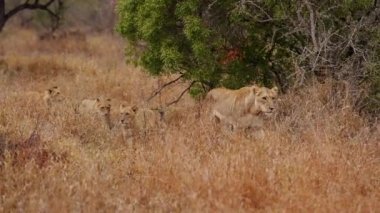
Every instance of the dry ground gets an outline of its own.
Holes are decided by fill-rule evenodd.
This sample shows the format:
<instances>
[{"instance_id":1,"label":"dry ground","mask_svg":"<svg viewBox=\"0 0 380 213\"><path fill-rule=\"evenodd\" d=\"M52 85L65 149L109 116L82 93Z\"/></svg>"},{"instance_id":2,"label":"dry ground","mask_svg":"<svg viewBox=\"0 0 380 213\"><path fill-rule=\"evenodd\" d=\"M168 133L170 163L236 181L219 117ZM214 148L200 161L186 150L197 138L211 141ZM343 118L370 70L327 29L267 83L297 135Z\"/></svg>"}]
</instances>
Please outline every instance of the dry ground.
<instances>
[{"instance_id":1,"label":"dry ground","mask_svg":"<svg viewBox=\"0 0 380 213\"><path fill-rule=\"evenodd\" d=\"M142 104L165 78L151 78L139 69L123 64L123 42L111 35L88 35L85 40L70 37L55 41L39 41L34 31L8 28L0 37L0 212L33 212L104 211L108 212L153 211L163 212L174 211L198 212L213 211L335 212L380 212L380 129L378 124L372 124L352 111L348 101L342 98L330 83L320 84L316 83L302 90L295 90L281 97L281 110L261 139L248 138L238 134L229 134L213 127L202 109L188 96L178 104L183 107L183 115L162 131L138 139L132 148L122 142L118 127L110 131L96 119L76 114L74 108L82 98L102 96L111 98L117 102L122 100L132 104ZM43 104L23 95L28 91L42 91L54 85L60 86L66 99L61 105L48 111ZM157 106L173 99L187 83L181 83L152 101L149 106Z\"/></svg>"}]
</instances>

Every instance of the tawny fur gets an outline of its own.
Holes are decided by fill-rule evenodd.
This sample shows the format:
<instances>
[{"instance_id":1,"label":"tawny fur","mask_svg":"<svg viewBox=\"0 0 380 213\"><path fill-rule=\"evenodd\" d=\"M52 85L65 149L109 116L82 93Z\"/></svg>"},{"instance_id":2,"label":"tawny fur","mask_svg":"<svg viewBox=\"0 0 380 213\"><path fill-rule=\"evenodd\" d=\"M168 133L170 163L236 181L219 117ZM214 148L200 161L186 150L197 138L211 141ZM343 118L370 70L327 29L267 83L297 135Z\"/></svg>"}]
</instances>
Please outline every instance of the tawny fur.
<instances>
[{"instance_id":1,"label":"tawny fur","mask_svg":"<svg viewBox=\"0 0 380 213\"><path fill-rule=\"evenodd\" d=\"M49 107L50 107L54 104L58 102L61 102L63 99L61 92L59 88L59 87L56 86L46 90L45 91L43 96L43 100L45 104Z\"/></svg>"},{"instance_id":2,"label":"tawny fur","mask_svg":"<svg viewBox=\"0 0 380 213\"><path fill-rule=\"evenodd\" d=\"M31 100L38 102L43 102L43 103L46 107L50 108L57 103L64 101L62 100L64 99L60 90L59 87L55 86L45 90L43 93L35 91L30 91L25 93L24 97L26 97Z\"/></svg>"},{"instance_id":3,"label":"tawny fur","mask_svg":"<svg viewBox=\"0 0 380 213\"><path fill-rule=\"evenodd\" d=\"M141 133L145 134L150 131L159 127L160 126L161 116L160 112L158 110L154 110L147 108L139 108L136 106L126 106L125 104L121 104L119 109L120 115L120 122L122 126L123 135L124 141L131 137L137 134L141 134Z\"/></svg>"},{"instance_id":4,"label":"tawny fur","mask_svg":"<svg viewBox=\"0 0 380 213\"><path fill-rule=\"evenodd\" d=\"M186 117L186 111L185 109L181 107L180 107L171 106L167 107L160 109L161 117L162 121L166 123L164 124L169 124L178 125L182 122L184 122L184 120Z\"/></svg>"},{"instance_id":5,"label":"tawny fur","mask_svg":"<svg viewBox=\"0 0 380 213\"><path fill-rule=\"evenodd\" d=\"M224 88L217 88L210 91L207 96L207 100L209 100L211 107L211 118L218 123L221 121L232 126L233 129L242 129L260 127L262 126L262 116L269 116L275 111L275 100L278 94L278 89L275 87L271 89L264 87L259 87L254 85L241 88L237 90L232 90Z\"/></svg>"},{"instance_id":6,"label":"tawny fur","mask_svg":"<svg viewBox=\"0 0 380 213\"><path fill-rule=\"evenodd\" d=\"M136 132L135 125L135 114L137 110L137 108L135 107L127 106L123 104L121 104L119 108L120 120L121 127L123 140L126 142L131 143L133 142L133 137L136 135L135 130Z\"/></svg>"},{"instance_id":7,"label":"tawny fur","mask_svg":"<svg viewBox=\"0 0 380 213\"><path fill-rule=\"evenodd\" d=\"M104 119L104 121L108 128L112 129L111 116L111 106L110 99L96 98L98 99L86 99L82 100L81 104L80 104L78 109L79 113L84 114L92 114L100 116Z\"/></svg>"}]
</instances>

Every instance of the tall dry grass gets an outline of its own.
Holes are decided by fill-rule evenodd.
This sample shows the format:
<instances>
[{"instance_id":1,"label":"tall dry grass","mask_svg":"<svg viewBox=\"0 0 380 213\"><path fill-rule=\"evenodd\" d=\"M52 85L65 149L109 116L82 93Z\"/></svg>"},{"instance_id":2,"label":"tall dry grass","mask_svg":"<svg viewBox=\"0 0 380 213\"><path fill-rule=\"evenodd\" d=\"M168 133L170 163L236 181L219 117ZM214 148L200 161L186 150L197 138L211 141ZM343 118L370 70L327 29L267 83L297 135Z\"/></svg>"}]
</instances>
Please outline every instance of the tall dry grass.
<instances>
[{"instance_id":1,"label":"tall dry grass","mask_svg":"<svg viewBox=\"0 0 380 213\"><path fill-rule=\"evenodd\" d=\"M226 132L213 127L203 109L198 117L200 105L187 96L179 103L183 112L179 119L162 130L137 139L132 147L125 144L117 127L110 131L98 119L74 113L75 107L81 99L102 96L129 103L142 105L149 96L167 77L151 78L139 69L123 64L123 43L117 38L105 34L87 35L85 42L67 39L41 42L33 31L8 28L0 37L1 62L0 89L0 212L82 211L86 212L103 211L111 212L142 211L177 211L196 212L213 211L338 212L376 212L380 210L380 126L376 123L371 123L351 109L349 98L337 92L334 82L317 83L281 96L279 114L268 124L263 138L252 138ZM40 102L25 96L27 91L41 91L53 85L59 85L66 98L63 103L49 110ZM181 83L151 101L148 106L158 106L173 99L185 85ZM116 123L116 112L112 116Z\"/></svg>"}]
</instances>

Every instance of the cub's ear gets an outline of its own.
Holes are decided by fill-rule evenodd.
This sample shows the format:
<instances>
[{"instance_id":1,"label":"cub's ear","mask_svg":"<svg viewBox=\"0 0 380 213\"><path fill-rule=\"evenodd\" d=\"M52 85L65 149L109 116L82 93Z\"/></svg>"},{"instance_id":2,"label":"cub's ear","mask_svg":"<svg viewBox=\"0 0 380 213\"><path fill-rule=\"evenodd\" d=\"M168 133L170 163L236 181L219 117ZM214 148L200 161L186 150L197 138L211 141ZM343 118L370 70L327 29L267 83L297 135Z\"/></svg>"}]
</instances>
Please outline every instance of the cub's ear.
<instances>
[{"instance_id":1,"label":"cub's ear","mask_svg":"<svg viewBox=\"0 0 380 213\"><path fill-rule=\"evenodd\" d=\"M276 86L271 89L274 93L276 93L277 95L278 91L278 87Z\"/></svg>"},{"instance_id":2,"label":"cub's ear","mask_svg":"<svg viewBox=\"0 0 380 213\"><path fill-rule=\"evenodd\" d=\"M259 91L260 87L259 87L255 85L254 84L251 88L251 91L255 94L257 94Z\"/></svg>"},{"instance_id":3,"label":"cub's ear","mask_svg":"<svg viewBox=\"0 0 380 213\"><path fill-rule=\"evenodd\" d=\"M109 98L105 100L108 102L111 102L111 99Z\"/></svg>"},{"instance_id":4,"label":"cub's ear","mask_svg":"<svg viewBox=\"0 0 380 213\"><path fill-rule=\"evenodd\" d=\"M119 107L120 111L122 111L126 106L123 104L122 103Z\"/></svg>"},{"instance_id":5,"label":"cub's ear","mask_svg":"<svg viewBox=\"0 0 380 213\"><path fill-rule=\"evenodd\" d=\"M133 112L137 112L138 108L137 106L133 106L132 108Z\"/></svg>"},{"instance_id":6,"label":"cub's ear","mask_svg":"<svg viewBox=\"0 0 380 213\"><path fill-rule=\"evenodd\" d=\"M100 102L100 98L98 98L97 97L96 102Z\"/></svg>"},{"instance_id":7,"label":"cub's ear","mask_svg":"<svg viewBox=\"0 0 380 213\"><path fill-rule=\"evenodd\" d=\"M48 89L48 93L50 94L54 91L52 89Z\"/></svg>"}]
</instances>

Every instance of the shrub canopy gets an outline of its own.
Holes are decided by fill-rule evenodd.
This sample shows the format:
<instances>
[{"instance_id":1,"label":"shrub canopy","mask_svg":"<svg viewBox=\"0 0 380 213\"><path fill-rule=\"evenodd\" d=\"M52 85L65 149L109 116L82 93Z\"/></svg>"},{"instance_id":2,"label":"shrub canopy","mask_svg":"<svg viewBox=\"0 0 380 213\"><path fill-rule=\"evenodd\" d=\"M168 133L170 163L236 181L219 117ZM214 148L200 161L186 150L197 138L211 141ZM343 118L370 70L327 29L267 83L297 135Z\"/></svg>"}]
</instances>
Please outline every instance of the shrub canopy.
<instances>
[{"instance_id":1,"label":"shrub canopy","mask_svg":"<svg viewBox=\"0 0 380 213\"><path fill-rule=\"evenodd\" d=\"M334 1L330 0L315 1L309 0L209 0L204 1L196 0L119 0L117 7L119 22L117 29L132 45L127 49L127 58L139 63L150 73L154 75L169 73L182 73L186 79L197 82L193 91L200 91L195 88L202 84L210 87L223 86L230 88L238 88L249 83L256 82L268 86L274 83L284 89L290 85L301 82L310 76L323 73L327 70L334 70L331 75L340 76L342 64L349 60L362 60L364 55L352 54L357 50L366 48L366 42L372 38L359 39L359 32L366 34L369 28L359 23L366 19L375 6L372 0L355 1L351 0Z\"/></svg>"}]
</instances>

